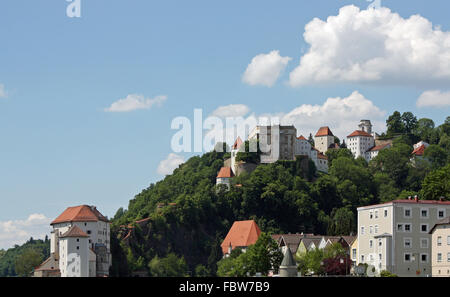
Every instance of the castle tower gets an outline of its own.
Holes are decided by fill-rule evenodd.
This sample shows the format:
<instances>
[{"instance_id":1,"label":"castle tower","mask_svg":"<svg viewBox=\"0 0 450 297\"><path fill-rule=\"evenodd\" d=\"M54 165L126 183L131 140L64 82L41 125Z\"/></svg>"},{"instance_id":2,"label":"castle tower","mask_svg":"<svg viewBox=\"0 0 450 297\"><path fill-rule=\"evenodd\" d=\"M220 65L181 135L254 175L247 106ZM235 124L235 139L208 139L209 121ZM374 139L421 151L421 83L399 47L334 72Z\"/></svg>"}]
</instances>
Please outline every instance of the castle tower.
<instances>
[{"instance_id":1,"label":"castle tower","mask_svg":"<svg viewBox=\"0 0 450 297\"><path fill-rule=\"evenodd\" d=\"M361 120L359 125L358 126L360 131L363 131L369 134L372 134L372 125L370 120Z\"/></svg>"}]
</instances>

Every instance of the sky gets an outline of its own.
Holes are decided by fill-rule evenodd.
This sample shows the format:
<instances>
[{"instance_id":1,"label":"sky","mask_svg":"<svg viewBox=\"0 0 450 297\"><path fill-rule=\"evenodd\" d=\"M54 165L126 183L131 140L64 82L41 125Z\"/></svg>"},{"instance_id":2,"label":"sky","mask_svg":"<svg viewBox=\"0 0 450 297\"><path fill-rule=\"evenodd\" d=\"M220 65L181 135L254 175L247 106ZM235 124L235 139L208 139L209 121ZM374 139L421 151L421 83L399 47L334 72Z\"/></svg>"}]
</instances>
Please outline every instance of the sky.
<instances>
[{"instance_id":1,"label":"sky","mask_svg":"<svg viewBox=\"0 0 450 297\"><path fill-rule=\"evenodd\" d=\"M193 122L195 109L201 109L203 117L215 116L223 119L232 115L247 118L267 115L279 117L283 123L296 125L299 134L315 133L321 125L328 125L341 140L356 129L360 119L370 119L376 132L384 132L386 118L395 111L411 111L419 118L431 118L439 126L450 113L450 2L435 0L432 4L419 0L401 1L383 0L380 7L367 9L371 3L365 0L279 1L258 0L236 1L172 1L144 1L80 0L80 17L76 17L75 3L62 0L43 1L5 0L0 4L0 249L22 243L30 237L43 238L50 230L49 223L67 207L83 204L95 205L105 215L112 217L119 207L127 208L129 200L152 183L162 179L180 164L199 152L176 152L170 144L177 130L170 128L175 117L186 117Z\"/></svg>"}]
</instances>

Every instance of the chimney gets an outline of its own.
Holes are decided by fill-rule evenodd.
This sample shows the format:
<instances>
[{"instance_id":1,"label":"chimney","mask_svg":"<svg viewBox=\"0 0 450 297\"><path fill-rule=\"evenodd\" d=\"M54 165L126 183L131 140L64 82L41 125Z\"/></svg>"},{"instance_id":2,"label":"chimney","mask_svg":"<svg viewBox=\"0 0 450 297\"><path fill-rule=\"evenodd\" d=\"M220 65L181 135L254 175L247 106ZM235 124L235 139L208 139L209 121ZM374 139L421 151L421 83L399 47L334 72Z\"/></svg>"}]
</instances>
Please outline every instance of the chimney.
<instances>
[{"instance_id":1,"label":"chimney","mask_svg":"<svg viewBox=\"0 0 450 297\"><path fill-rule=\"evenodd\" d=\"M415 195L414 198L415 202L418 203L418 195Z\"/></svg>"},{"instance_id":2,"label":"chimney","mask_svg":"<svg viewBox=\"0 0 450 297\"><path fill-rule=\"evenodd\" d=\"M408 196L408 200L411 200L411 196Z\"/></svg>"},{"instance_id":3,"label":"chimney","mask_svg":"<svg viewBox=\"0 0 450 297\"><path fill-rule=\"evenodd\" d=\"M231 254L232 250L232 248L231 241L228 248L228 254Z\"/></svg>"},{"instance_id":4,"label":"chimney","mask_svg":"<svg viewBox=\"0 0 450 297\"><path fill-rule=\"evenodd\" d=\"M444 197L442 195L440 198L439 196L439 201L441 201L441 203L444 199Z\"/></svg>"}]
</instances>

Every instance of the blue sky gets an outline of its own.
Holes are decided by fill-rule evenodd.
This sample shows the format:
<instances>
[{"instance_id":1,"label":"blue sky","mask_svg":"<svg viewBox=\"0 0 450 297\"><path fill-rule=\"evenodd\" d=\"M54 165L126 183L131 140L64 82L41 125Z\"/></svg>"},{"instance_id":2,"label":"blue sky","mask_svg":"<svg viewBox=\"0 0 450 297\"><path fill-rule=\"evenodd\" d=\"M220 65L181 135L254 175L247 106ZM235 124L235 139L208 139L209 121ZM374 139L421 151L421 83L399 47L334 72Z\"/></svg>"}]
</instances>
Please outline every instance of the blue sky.
<instances>
[{"instance_id":1,"label":"blue sky","mask_svg":"<svg viewBox=\"0 0 450 297\"><path fill-rule=\"evenodd\" d=\"M339 80L290 86L290 76L311 46L303 37L305 26L317 17L325 22L329 16L338 16L340 8L352 4L364 10L370 3L366 1L323 0L319 2L307 1L142 1L81 0L81 18L66 17L67 2L63 0L41 1L10 0L0 2L0 201L0 248L5 248L31 234L41 235L26 228L34 218L45 225L67 207L86 203L96 205L105 215L112 216L119 207L127 207L129 200L151 183L163 178L156 168L171 152L170 141L175 132L170 127L172 119L178 116L192 118L194 108L202 108L205 116L222 106L233 104L245 105L253 114L288 113L305 104L322 106L328 98L347 98L356 90L377 108L375 123L379 122L395 110L413 112L416 116L432 118L439 126L449 114L449 105L417 107L418 96L429 90L449 91L450 80L445 72L440 79L424 79L419 72L409 71L407 83L390 79L391 72L376 82ZM381 3L405 19L417 13L446 34L450 31L450 4L446 1L400 1L386 0ZM254 57L276 50L281 56L291 58L272 86L245 83L242 76ZM143 109L126 112L108 112L104 109L134 93L150 99L166 95L164 102ZM21 236L14 236L15 229L23 231ZM179 154L185 160L192 154ZM346 127L335 128L343 133ZM312 127L303 133L315 132ZM374 128L382 133L383 127Z\"/></svg>"}]
</instances>

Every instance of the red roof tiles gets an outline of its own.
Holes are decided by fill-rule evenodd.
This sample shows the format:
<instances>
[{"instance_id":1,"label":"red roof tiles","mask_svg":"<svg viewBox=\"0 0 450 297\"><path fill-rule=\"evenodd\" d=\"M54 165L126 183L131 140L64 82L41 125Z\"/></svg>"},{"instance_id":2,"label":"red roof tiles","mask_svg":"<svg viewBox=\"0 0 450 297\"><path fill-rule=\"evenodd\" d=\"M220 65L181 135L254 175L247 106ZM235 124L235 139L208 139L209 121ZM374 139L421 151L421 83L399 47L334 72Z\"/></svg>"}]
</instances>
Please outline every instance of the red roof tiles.
<instances>
[{"instance_id":1,"label":"red roof tiles","mask_svg":"<svg viewBox=\"0 0 450 297\"><path fill-rule=\"evenodd\" d=\"M347 136L348 137L364 136L365 137L373 137L372 135L364 131L360 130L355 130L353 133Z\"/></svg>"},{"instance_id":2,"label":"red roof tiles","mask_svg":"<svg viewBox=\"0 0 450 297\"><path fill-rule=\"evenodd\" d=\"M240 147L243 143L243 142L239 136L238 137L232 147L233 150L237 149L241 148Z\"/></svg>"},{"instance_id":3,"label":"red roof tiles","mask_svg":"<svg viewBox=\"0 0 450 297\"><path fill-rule=\"evenodd\" d=\"M368 150L371 151L378 151L383 149L391 145L388 143L384 144L378 146L375 146Z\"/></svg>"},{"instance_id":4,"label":"red roof tiles","mask_svg":"<svg viewBox=\"0 0 450 297\"><path fill-rule=\"evenodd\" d=\"M308 140L302 135L297 138L297 139L302 140Z\"/></svg>"},{"instance_id":5,"label":"red roof tiles","mask_svg":"<svg viewBox=\"0 0 450 297\"><path fill-rule=\"evenodd\" d=\"M424 154L424 152L426 148L426 147L424 144L420 146L413 150L414 151L410 154L413 154L417 156L423 156Z\"/></svg>"},{"instance_id":6,"label":"red roof tiles","mask_svg":"<svg viewBox=\"0 0 450 297\"><path fill-rule=\"evenodd\" d=\"M329 158L325 155L321 153L318 153L317 156L319 159L329 160L327 159Z\"/></svg>"},{"instance_id":7,"label":"red roof tiles","mask_svg":"<svg viewBox=\"0 0 450 297\"><path fill-rule=\"evenodd\" d=\"M315 137L326 136L334 136L328 126L324 126L326 127L320 127L320 128L316 134Z\"/></svg>"},{"instance_id":8,"label":"red roof tiles","mask_svg":"<svg viewBox=\"0 0 450 297\"><path fill-rule=\"evenodd\" d=\"M259 237L261 231L255 221L251 220L245 221L238 221L234 222L226 237L221 245L223 254L228 254L228 249L231 242L232 249L239 247L247 247L253 244L255 244Z\"/></svg>"},{"instance_id":9,"label":"red roof tiles","mask_svg":"<svg viewBox=\"0 0 450 297\"><path fill-rule=\"evenodd\" d=\"M50 225L61 223L70 222L94 222L101 221L108 222L107 218L102 215L95 207L86 205L82 205L80 206L72 207L68 207L63 213L50 223Z\"/></svg>"},{"instance_id":10,"label":"red roof tiles","mask_svg":"<svg viewBox=\"0 0 450 297\"><path fill-rule=\"evenodd\" d=\"M233 171L232 173L231 167L222 167L219 172L217 176L217 178L230 178L234 176Z\"/></svg>"},{"instance_id":11,"label":"red roof tiles","mask_svg":"<svg viewBox=\"0 0 450 297\"><path fill-rule=\"evenodd\" d=\"M60 236L61 238L70 237L89 237L89 235L87 234L78 227L75 225L74 225L66 232Z\"/></svg>"}]
</instances>

